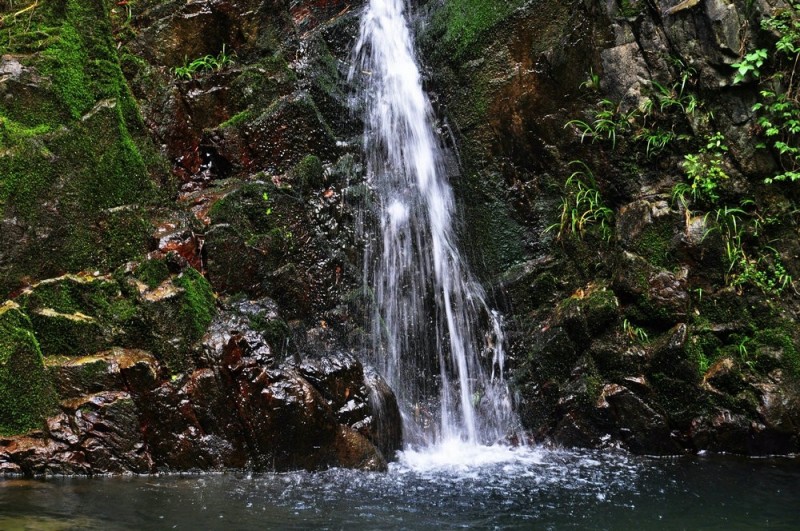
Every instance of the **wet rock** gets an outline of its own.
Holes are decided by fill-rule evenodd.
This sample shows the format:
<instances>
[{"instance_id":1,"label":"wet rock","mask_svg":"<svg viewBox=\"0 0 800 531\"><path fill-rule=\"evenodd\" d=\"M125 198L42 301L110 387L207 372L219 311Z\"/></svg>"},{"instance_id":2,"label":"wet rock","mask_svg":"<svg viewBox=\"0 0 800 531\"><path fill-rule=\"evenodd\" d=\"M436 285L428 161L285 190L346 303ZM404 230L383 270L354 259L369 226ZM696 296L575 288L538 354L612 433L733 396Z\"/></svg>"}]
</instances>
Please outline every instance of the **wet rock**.
<instances>
[{"instance_id":1,"label":"wet rock","mask_svg":"<svg viewBox=\"0 0 800 531\"><path fill-rule=\"evenodd\" d=\"M705 450L743 454L749 454L751 435L751 422L745 415L733 413L728 410L719 409L706 416L693 419L690 431L691 443L699 450Z\"/></svg>"},{"instance_id":2,"label":"wet rock","mask_svg":"<svg viewBox=\"0 0 800 531\"><path fill-rule=\"evenodd\" d=\"M628 314L634 314L640 322L651 322L671 324L684 318L688 312L689 298L685 273L683 272L676 274L672 272L658 269L641 257L628 252L624 251L616 264L613 281L614 290L622 295L633 299L635 306Z\"/></svg>"},{"instance_id":3,"label":"wet rock","mask_svg":"<svg viewBox=\"0 0 800 531\"><path fill-rule=\"evenodd\" d=\"M614 384L606 384L603 388L597 403L598 408L607 410L610 420L618 431L619 435L626 446L635 453L661 454L666 455L682 453L682 448L677 442L672 440L670 428L666 416L625 386Z\"/></svg>"},{"instance_id":4,"label":"wet rock","mask_svg":"<svg viewBox=\"0 0 800 531\"><path fill-rule=\"evenodd\" d=\"M62 399L78 397L104 391L125 390L131 387L142 391L155 386L157 382L158 364L152 355L144 351L118 348L87 356L72 358L52 357L47 359L46 363L48 375L55 384L57 392Z\"/></svg>"},{"instance_id":5,"label":"wet rock","mask_svg":"<svg viewBox=\"0 0 800 531\"><path fill-rule=\"evenodd\" d=\"M351 426L363 434L366 423L368 426L368 438L381 452L384 457L390 460L394 459L396 452L400 450L403 442L402 419L396 396L386 381L374 370L374 369L366 368L364 382L367 389L371 416L362 423L356 423Z\"/></svg>"},{"instance_id":6,"label":"wet rock","mask_svg":"<svg viewBox=\"0 0 800 531\"><path fill-rule=\"evenodd\" d=\"M137 412L129 394L123 391L109 391L65 401L61 404L62 413L48 419L46 428L27 437L0 440L0 467L7 471L32 475L58 474L127 473L147 473L152 471L152 463L140 436Z\"/></svg>"},{"instance_id":7,"label":"wet rock","mask_svg":"<svg viewBox=\"0 0 800 531\"><path fill-rule=\"evenodd\" d=\"M140 425L137 411L133 401L127 392L106 391L101 393L62 402L62 409L70 419L69 428L67 423L48 424L47 436L51 439L66 442L73 440L70 451L83 456L87 465L96 471L107 471L111 473L121 473L128 472L145 473L151 470L149 457L146 453L140 432Z\"/></svg>"},{"instance_id":8,"label":"wet rock","mask_svg":"<svg viewBox=\"0 0 800 531\"><path fill-rule=\"evenodd\" d=\"M364 382L364 373L362 365L353 357L347 354L338 354L320 359L313 359L305 360L298 368L300 372L326 399L333 410L345 418L337 418L342 423L356 422L364 419L365 413L355 408L355 402L359 403L361 408L366 408L367 391Z\"/></svg>"},{"instance_id":9,"label":"wet rock","mask_svg":"<svg viewBox=\"0 0 800 531\"><path fill-rule=\"evenodd\" d=\"M142 432L156 467L167 470L218 469L230 467L243 467L247 462L247 454L244 437L244 430L235 414L235 405L232 398L226 394L227 389L220 386L213 371L202 369L174 381L164 382L154 390L135 394L134 398L142 416Z\"/></svg>"},{"instance_id":10,"label":"wet rock","mask_svg":"<svg viewBox=\"0 0 800 531\"><path fill-rule=\"evenodd\" d=\"M745 383L742 378L742 375L736 362L731 357L725 357L714 362L708 369L703 377L703 385L708 387L717 392L725 392L734 395L741 391L744 387Z\"/></svg>"},{"instance_id":11,"label":"wet rock","mask_svg":"<svg viewBox=\"0 0 800 531\"><path fill-rule=\"evenodd\" d=\"M688 382L696 382L699 378L696 368L687 355L688 326L680 322L657 340L651 347L652 365L652 370L666 374L674 375Z\"/></svg>"},{"instance_id":12,"label":"wet rock","mask_svg":"<svg viewBox=\"0 0 800 531\"><path fill-rule=\"evenodd\" d=\"M262 252L248 244L248 241L231 226L226 224L217 224L209 229L205 237L205 252L207 257L206 266L208 270L209 278L215 287L223 293L230 293L243 292L256 296L264 293L264 278L268 269L268 262Z\"/></svg>"},{"instance_id":13,"label":"wet rock","mask_svg":"<svg viewBox=\"0 0 800 531\"><path fill-rule=\"evenodd\" d=\"M370 440L357 431L340 425L334 444L335 448L336 458L340 466L368 471L383 471L387 470L388 466L381 453L373 444Z\"/></svg>"},{"instance_id":14,"label":"wet rock","mask_svg":"<svg viewBox=\"0 0 800 531\"><path fill-rule=\"evenodd\" d=\"M624 101L628 109L638 107L643 96L644 89L650 76L647 66L638 44L634 42L602 50L601 56L605 74L603 81L609 92L618 100Z\"/></svg>"},{"instance_id":15,"label":"wet rock","mask_svg":"<svg viewBox=\"0 0 800 531\"><path fill-rule=\"evenodd\" d=\"M327 160L332 160L337 153L336 140L329 126L320 113L314 101L306 95L299 94L281 98L264 113L247 125L246 132L249 144L247 158L251 167L277 173L287 170L302 160L307 153L315 153ZM237 155L233 155L226 158L235 159Z\"/></svg>"}]
</instances>

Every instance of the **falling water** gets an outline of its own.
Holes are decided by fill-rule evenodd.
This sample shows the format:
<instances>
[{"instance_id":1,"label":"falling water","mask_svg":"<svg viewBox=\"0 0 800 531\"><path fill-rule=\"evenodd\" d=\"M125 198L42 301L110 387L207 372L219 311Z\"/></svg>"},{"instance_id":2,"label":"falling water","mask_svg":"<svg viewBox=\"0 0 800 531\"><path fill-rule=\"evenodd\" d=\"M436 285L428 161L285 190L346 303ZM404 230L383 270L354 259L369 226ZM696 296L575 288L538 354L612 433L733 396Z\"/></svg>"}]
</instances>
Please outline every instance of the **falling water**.
<instances>
[{"instance_id":1,"label":"falling water","mask_svg":"<svg viewBox=\"0 0 800 531\"><path fill-rule=\"evenodd\" d=\"M374 302L372 328L374 360L395 390L402 405L406 440L424 445L457 439L470 444L495 442L507 434L513 418L506 384L503 380L503 337L500 315L488 309L482 289L472 277L458 249L452 227L454 196L446 179L445 152L433 125L431 104L423 89L403 0L370 0L362 15L359 38L354 49L350 78L362 88L357 102L363 106L368 182L375 194L375 223L364 223L368 243L365 255L365 290Z\"/></svg>"}]
</instances>

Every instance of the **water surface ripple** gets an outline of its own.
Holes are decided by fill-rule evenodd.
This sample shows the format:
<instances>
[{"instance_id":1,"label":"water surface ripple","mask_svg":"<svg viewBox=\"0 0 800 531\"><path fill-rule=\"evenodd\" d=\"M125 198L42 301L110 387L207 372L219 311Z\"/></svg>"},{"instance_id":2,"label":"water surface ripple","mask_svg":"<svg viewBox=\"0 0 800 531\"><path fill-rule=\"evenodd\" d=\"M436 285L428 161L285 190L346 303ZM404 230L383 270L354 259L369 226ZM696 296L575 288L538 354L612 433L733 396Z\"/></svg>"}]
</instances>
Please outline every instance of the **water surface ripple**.
<instances>
[{"instance_id":1,"label":"water surface ripple","mask_svg":"<svg viewBox=\"0 0 800 531\"><path fill-rule=\"evenodd\" d=\"M489 528L496 529L797 529L800 522L797 488L800 484L800 461L787 459L743 459L723 457L652 459L611 452L476 447L456 449L462 460L452 460L453 448L433 448L422 453L404 452L385 474L336 469L318 473L236 474L81 479L7 480L0 482L0 529L407 529Z\"/></svg>"}]
</instances>

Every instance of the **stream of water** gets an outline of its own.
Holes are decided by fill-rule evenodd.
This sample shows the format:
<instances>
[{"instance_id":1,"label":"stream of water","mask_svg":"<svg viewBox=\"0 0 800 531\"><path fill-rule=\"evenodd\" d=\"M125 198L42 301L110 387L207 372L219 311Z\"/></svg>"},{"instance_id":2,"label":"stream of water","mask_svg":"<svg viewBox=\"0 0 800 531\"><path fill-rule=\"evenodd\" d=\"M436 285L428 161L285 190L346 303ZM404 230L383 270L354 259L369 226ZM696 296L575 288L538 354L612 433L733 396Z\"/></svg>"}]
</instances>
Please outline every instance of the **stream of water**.
<instances>
[{"instance_id":1,"label":"stream of water","mask_svg":"<svg viewBox=\"0 0 800 531\"><path fill-rule=\"evenodd\" d=\"M492 443L508 435L514 424L507 387L503 379L503 335L499 316L488 308L483 291L470 273L460 253L452 226L455 208L452 190L448 183L444 151L439 137L434 130L431 104L424 90L403 0L370 0L362 15L358 40L354 48L350 80L359 88L357 100L365 122L364 142L367 166L367 180L375 195L374 215L379 224L363 223L364 239L369 242L365 255L365 293L374 303L371 317L373 342L368 355L396 392L405 420L406 442L426 446L456 439L478 444Z\"/></svg>"}]
</instances>

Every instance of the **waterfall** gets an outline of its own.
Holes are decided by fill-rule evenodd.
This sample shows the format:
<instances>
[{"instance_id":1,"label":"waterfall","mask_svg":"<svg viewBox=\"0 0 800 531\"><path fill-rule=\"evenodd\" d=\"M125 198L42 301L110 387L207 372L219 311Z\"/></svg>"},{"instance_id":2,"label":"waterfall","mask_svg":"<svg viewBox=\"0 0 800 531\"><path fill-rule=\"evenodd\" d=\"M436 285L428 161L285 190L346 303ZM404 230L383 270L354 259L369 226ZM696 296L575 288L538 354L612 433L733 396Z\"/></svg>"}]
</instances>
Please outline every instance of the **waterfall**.
<instances>
[{"instance_id":1,"label":"waterfall","mask_svg":"<svg viewBox=\"0 0 800 531\"><path fill-rule=\"evenodd\" d=\"M397 393L403 413L406 439L413 444L426 445L455 439L474 444L492 443L507 435L513 417L506 383L503 379L504 352L501 317L488 308L483 290L473 278L458 249L452 226L455 204L452 190L447 181L444 146L433 128L432 106L423 88L404 0L370 0L362 15L359 35L353 54L349 79L360 87L357 101L364 115L364 141L368 184L374 193L373 222L364 222L365 254L365 290L372 303L372 358Z\"/></svg>"}]
</instances>

